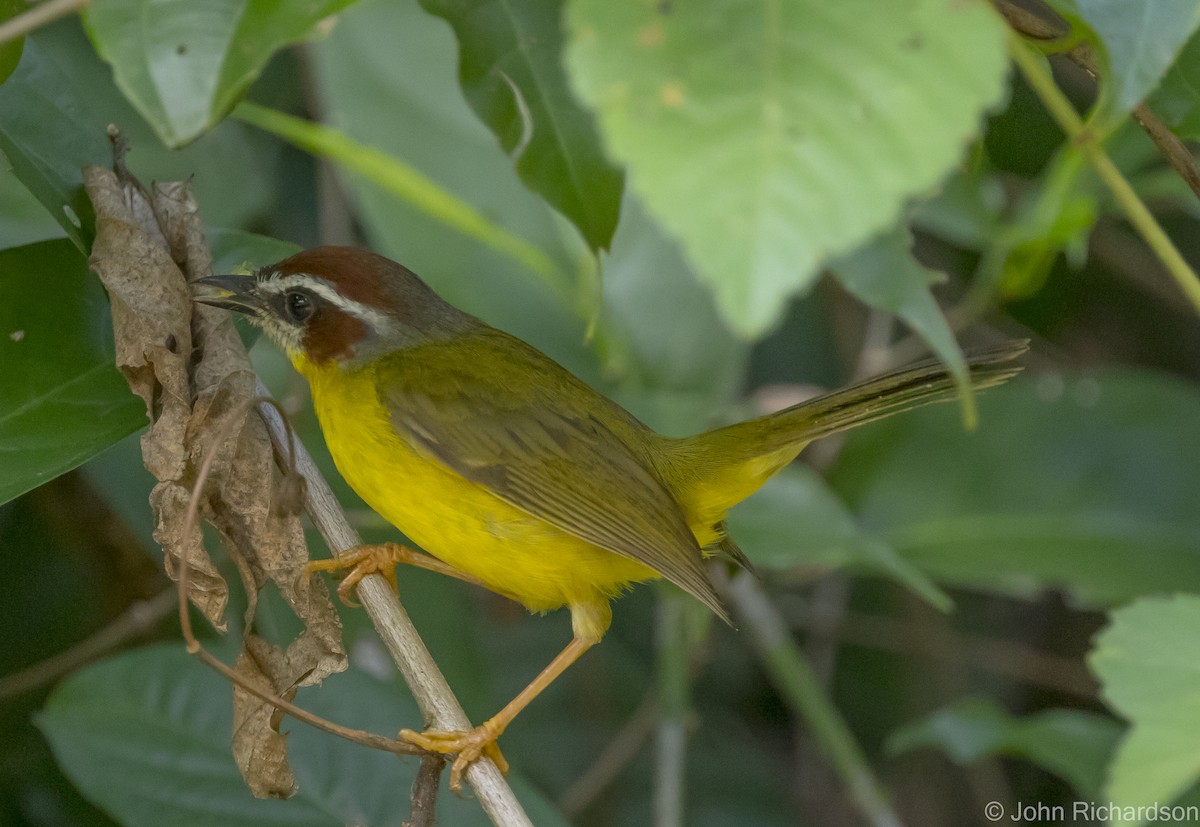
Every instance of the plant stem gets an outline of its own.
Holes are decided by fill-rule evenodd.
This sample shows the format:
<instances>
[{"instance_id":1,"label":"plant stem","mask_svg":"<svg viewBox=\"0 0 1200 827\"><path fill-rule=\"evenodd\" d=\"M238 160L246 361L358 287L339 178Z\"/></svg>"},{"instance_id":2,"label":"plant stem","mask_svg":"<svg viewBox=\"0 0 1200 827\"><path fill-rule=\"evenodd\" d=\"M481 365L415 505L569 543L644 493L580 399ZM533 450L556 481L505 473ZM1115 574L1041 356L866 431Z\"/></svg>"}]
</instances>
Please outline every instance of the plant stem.
<instances>
[{"instance_id":1,"label":"plant stem","mask_svg":"<svg viewBox=\"0 0 1200 827\"><path fill-rule=\"evenodd\" d=\"M1095 78L1099 77L1098 67L1090 47L1084 39L1073 35L1069 27L1063 21L1052 21L1017 4L1012 0L991 0L1012 28L1043 51L1061 54L1074 62ZM1180 138L1174 134L1158 116L1143 102L1132 110L1132 117L1140 125L1168 162L1199 199L1200 197L1200 170L1191 152Z\"/></svg>"},{"instance_id":2,"label":"plant stem","mask_svg":"<svg viewBox=\"0 0 1200 827\"><path fill-rule=\"evenodd\" d=\"M380 150L358 143L339 130L244 101L236 107L232 116L273 134L315 156L332 160L347 169L357 173L435 219L523 265L536 275L567 302L572 302L574 287L562 269L538 246L492 222L473 207L414 168Z\"/></svg>"},{"instance_id":3,"label":"plant stem","mask_svg":"<svg viewBox=\"0 0 1200 827\"><path fill-rule=\"evenodd\" d=\"M373 574L364 578L357 587L356 595L400 670L429 726L442 730L470 730L470 722L395 594L381 575ZM336 553L362 545L361 537L349 524L337 500L302 443L295 441L295 467L306 480L305 508L329 548ZM466 769L466 777L487 814L497 827L532 827L532 823L495 764L485 757L474 762ZM279 455L287 456L289 437L287 428L277 411L269 407L260 411ZM260 379L256 393L263 396L269 393Z\"/></svg>"},{"instance_id":4,"label":"plant stem","mask_svg":"<svg viewBox=\"0 0 1200 827\"><path fill-rule=\"evenodd\" d=\"M1058 87L1036 51L1015 33L1010 35L1010 53L1016 65L1048 111L1073 143L1080 147L1131 222L1194 306L1200 313L1200 279L1187 263L1132 187L1106 154L1096 134L1090 130Z\"/></svg>"},{"instance_id":5,"label":"plant stem","mask_svg":"<svg viewBox=\"0 0 1200 827\"><path fill-rule=\"evenodd\" d=\"M847 725L820 687L820 683L797 645L787 632L782 618L755 578L746 572L740 572L731 580L720 584L743 626L747 629L765 667L785 702L804 719L822 751L844 783L850 799L872 827L900 827L901 821L892 808Z\"/></svg>"},{"instance_id":6,"label":"plant stem","mask_svg":"<svg viewBox=\"0 0 1200 827\"><path fill-rule=\"evenodd\" d=\"M17 39L41 27L82 9L90 4L92 0L48 0L34 6L27 11L0 24L0 45Z\"/></svg>"},{"instance_id":7,"label":"plant stem","mask_svg":"<svg viewBox=\"0 0 1200 827\"><path fill-rule=\"evenodd\" d=\"M654 799L654 827L684 827L686 747L690 689L689 658L690 643L685 614L688 607L682 602L688 599L682 592L664 589L660 591L658 605L658 705L661 712L657 733Z\"/></svg>"}]
</instances>

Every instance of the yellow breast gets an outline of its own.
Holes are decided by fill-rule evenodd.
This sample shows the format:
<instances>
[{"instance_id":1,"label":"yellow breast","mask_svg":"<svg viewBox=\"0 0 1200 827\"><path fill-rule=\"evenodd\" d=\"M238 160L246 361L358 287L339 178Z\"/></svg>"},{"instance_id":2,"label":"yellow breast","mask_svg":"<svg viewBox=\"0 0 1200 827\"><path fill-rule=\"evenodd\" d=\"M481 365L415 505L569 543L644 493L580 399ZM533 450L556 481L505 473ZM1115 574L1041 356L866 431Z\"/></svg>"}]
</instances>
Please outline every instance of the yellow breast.
<instances>
[{"instance_id":1,"label":"yellow breast","mask_svg":"<svg viewBox=\"0 0 1200 827\"><path fill-rule=\"evenodd\" d=\"M534 610L546 610L573 603L588 603L613 596L627 584L659 576L651 568L572 536L502 500L480 485L470 482L399 437L376 391L374 374L369 367L345 373L334 365L321 368L299 357L292 360L309 381L318 418L336 466L349 485L370 506L424 550Z\"/></svg>"}]
</instances>

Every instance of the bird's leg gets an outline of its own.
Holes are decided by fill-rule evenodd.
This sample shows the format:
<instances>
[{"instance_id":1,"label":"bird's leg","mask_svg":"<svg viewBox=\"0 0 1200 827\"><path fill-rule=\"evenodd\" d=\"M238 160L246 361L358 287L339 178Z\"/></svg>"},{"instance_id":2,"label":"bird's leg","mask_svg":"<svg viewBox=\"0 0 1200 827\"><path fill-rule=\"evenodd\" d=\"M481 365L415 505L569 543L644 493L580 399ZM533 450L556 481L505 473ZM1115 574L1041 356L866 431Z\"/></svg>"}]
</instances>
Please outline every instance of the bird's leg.
<instances>
[{"instance_id":1,"label":"bird's leg","mask_svg":"<svg viewBox=\"0 0 1200 827\"><path fill-rule=\"evenodd\" d=\"M511 721L540 693L596 642L575 637L536 678L497 714L478 727L467 731L449 731L427 730L421 733L406 729L400 731L398 738L432 752L457 755L451 768L450 784L451 790L460 791L462 774L469 764L485 754L492 759L503 772L507 772L507 762L499 753L496 741Z\"/></svg>"},{"instance_id":2,"label":"bird's leg","mask_svg":"<svg viewBox=\"0 0 1200 827\"><path fill-rule=\"evenodd\" d=\"M427 730L421 733L406 729L400 731L398 738L432 752L458 755L451 766L450 785L451 790L460 791L462 775L470 763L485 755L492 759L503 772L507 772L507 763L499 753L496 740L517 715L585 652L600 641L611 620L611 611L606 599L592 603L571 605L574 638L532 682L495 715L483 724L469 731L447 731Z\"/></svg>"},{"instance_id":3,"label":"bird's leg","mask_svg":"<svg viewBox=\"0 0 1200 827\"><path fill-rule=\"evenodd\" d=\"M483 585L481 581L429 555L396 543L384 543L376 545L364 545L349 549L333 558L311 561L305 566L307 574L322 571L334 572L348 570L337 590L340 600L348 605L356 605L350 596L353 589L363 577L378 572L389 582L393 589L397 589L395 566L399 564L407 564L456 578L475 585Z\"/></svg>"}]
</instances>

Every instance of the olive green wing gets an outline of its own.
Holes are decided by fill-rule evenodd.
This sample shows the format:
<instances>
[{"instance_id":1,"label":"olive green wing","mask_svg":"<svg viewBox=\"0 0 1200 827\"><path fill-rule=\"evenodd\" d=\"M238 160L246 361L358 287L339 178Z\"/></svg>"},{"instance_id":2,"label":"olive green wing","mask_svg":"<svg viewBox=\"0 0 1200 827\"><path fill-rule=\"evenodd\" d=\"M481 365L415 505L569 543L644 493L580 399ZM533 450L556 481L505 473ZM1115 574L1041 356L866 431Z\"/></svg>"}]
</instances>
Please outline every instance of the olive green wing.
<instances>
[{"instance_id":1,"label":"olive green wing","mask_svg":"<svg viewBox=\"0 0 1200 827\"><path fill-rule=\"evenodd\" d=\"M483 486L508 503L586 541L649 566L704 603L726 621L730 620L702 565L702 553L679 508L661 484L604 421L603 410L628 417L546 356L521 342L491 329L481 334L468 334L470 341L449 346L415 348L387 357L381 366L380 395L399 434L465 478Z\"/></svg>"}]
</instances>

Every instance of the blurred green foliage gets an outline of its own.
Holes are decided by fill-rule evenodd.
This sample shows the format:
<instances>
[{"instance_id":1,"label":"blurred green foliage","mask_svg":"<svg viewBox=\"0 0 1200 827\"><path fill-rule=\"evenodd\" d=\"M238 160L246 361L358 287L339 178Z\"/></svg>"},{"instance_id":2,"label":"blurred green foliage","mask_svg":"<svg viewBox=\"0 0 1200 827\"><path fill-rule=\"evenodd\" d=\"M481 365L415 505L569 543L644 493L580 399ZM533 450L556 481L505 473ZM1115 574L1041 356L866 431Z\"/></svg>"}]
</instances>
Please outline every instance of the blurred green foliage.
<instances>
[{"instance_id":1,"label":"blurred green foliage","mask_svg":"<svg viewBox=\"0 0 1200 827\"><path fill-rule=\"evenodd\" d=\"M0 489L0 621L11 634L0 661L0 824L400 824L417 762L365 751L285 720L301 792L289 802L252 800L229 757L230 690L187 656L161 613L127 636L158 644L79 659L47 681L12 676L99 632L165 587L134 433L145 414L113 367L107 301L85 266L94 231L79 168L110 161L109 122L131 139L130 167L145 181L192 179L220 269L264 264L311 243L361 243L407 264L456 305L532 342L664 433L685 434L796 400L810 385L835 385L932 350L953 368L964 344L1032 337L1027 375L978 399L978 428L968 433L954 405L912 412L814 449L731 515L732 530L760 573L778 646L807 663L819 689L799 705L750 644L764 627L749 616L738 633L679 612L657 587L639 587L618 602L611 634L524 714L502 740L518 795L537 824L670 824L652 802L678 780L687 824L983 823L986 801L1068 804L1079 798L1134 804L1195 796L1200 710L1194 708L1200 589L1200 334L1191 308L1120 214L1079 148L1065 144L1034 93L1006 71L1004 21L981 2L731 4L512 0L304 2L108 0L0 48ZM1191 261L1200 261L1200 205L1127 114L1143 97L1182 138L1198 136L1196 3L1164 0L1143 16L1101 0L1055 0L1070 45L1086 42L1101 65L1099 82L1056 57L1057 82L1106 138L1106 151ZM473 720L482 720L518 691L568 638L564 617L534 618L497 597L421 572L401 572L402 598ZM297 699L313 711L385 734L419 723L416 709L361 612L343 609L353 668ZM300 380L276 351L256 344L252 358L369 541L397 539L335 476ZM655 757L655 727L689 723L685 761L673 768ZM486 823L477 803L443 794L442 824ZM821 752L831 728L851 739L851 765ZM281 621L267 599L255 624L266 633ZM659 635L662 617L694 629ZM25 7L0 1L0 20Z\"/></svg>"}]
</instances>

